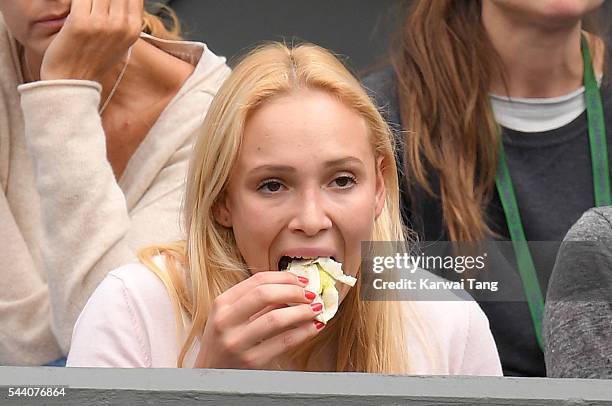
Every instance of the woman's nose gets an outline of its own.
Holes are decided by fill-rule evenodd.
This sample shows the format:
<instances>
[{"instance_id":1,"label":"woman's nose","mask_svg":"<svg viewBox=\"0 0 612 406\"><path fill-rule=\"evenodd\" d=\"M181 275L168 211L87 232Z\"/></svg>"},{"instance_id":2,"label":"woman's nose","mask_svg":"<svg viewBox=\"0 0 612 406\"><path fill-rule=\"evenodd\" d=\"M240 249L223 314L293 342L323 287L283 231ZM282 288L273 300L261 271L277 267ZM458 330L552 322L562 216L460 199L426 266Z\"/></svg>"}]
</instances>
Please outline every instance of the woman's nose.
<instances>
[{"instance_id":1,"label":"woman's nose","mask_svg":"<svg viewBox=\"0 0 612 406\"><path fill-rule=\"evenodd\" d=\"M309 236L316 236L319 232L332 228L332 222L325 207L324 200L319 189L315 191L311 191L300 196L299 200L296 204L295 208L294 215L289 224L290 231L301 232Z\"/></svg>"}]
</instances>

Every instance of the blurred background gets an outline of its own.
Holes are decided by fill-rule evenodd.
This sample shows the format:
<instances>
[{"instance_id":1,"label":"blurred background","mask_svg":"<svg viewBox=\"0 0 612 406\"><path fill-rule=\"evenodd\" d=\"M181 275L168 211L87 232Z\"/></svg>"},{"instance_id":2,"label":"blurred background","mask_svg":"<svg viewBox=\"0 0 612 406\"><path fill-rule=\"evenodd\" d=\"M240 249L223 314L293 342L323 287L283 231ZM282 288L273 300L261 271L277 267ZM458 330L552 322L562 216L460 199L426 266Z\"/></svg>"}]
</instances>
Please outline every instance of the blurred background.
<instances>
[{"instance_id":1,"label":"blurred background","mask_svg":"<svg viewBox=\"0 0 612 406\"><path fill-rule=\"evenodd\" d=\"M161 1L148 1L150 10L155 13L157 4L165 4L173 8L183 23L186 38L205 42L216 54L226 56L230 62L237 56L266 40L284 40L291 44L292 39L304 40L330 49L346 58L345 62L356 71L362 71L382 61L386 54L389 38L399 17L402 6L408 0L171 0Z\"/></svg>"},{"instance_id":2,"label":"blurred background","mask_svg":"<svg viewBox=\"0 0 612 406\"><path fill-rule=\"evenodd\" d=\"M159 4L165 4L173 8L182 21L186 38L205 42L216 54L226 56L231 64L236 57L264 41L277 40L290 42L294 39L309 41L327 48L342 56L350 68L359 73L384 64L391 36L395 33L411 0L146 0L150 10L155 14ZM610 34L609 24L612 8L612 0L604 3L604 19L602 28Z\"/></svg>"}]
</instances>

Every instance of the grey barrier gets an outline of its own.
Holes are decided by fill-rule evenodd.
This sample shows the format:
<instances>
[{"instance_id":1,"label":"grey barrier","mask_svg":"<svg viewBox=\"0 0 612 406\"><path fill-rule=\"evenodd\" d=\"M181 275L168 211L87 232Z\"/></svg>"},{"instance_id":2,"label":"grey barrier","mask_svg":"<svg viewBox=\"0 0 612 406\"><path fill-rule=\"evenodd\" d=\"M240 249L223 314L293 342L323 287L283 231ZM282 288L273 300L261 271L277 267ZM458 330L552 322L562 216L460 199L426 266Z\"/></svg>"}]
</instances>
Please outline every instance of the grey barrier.
<instances>
[{"instance_id":1,"label":"grey barrier","mask_svg":"<svg viewBox=\"0 0 612 406\"><path fill-rule=\"evenodd\" d=\"M28 405L32 404L61 405L249 405L390 405L428 406L433 405L612 405L612 381L575 379L473 377L423 377L346 373L315 373L229 370L60 368L44 367L0 367L0 405ZM36 388L56 388L56 396L33 396Z\"/></svg>"}]
</instances>

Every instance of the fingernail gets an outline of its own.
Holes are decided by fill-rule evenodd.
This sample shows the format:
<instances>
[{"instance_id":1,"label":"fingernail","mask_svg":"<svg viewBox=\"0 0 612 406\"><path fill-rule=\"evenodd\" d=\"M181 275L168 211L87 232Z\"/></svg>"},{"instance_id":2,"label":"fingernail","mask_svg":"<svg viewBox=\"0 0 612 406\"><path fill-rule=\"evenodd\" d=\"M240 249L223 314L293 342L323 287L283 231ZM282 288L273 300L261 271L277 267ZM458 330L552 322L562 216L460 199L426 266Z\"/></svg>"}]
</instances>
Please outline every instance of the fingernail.
<instances>
[{"instance_id":1,"label":"fingernail","mask_svg":"<svg viewBox=\"0 0 612 406\"><path fill-rule=\"evenodd\" d=\"M306 290L305 291L305 296L307 300L314 300L314 299L316 296L316 294L310 291Z\"/></svg>"},{"instance_id":2,"label":"fingernail","mask_svg":"<svg viewBox=\"0 0 612 406\"><path fill-rule=\"evenodd\" d=\"M316 329L318 330L322 329L325 325L326 324L320 321L316 320L315 319L314 324Z\"/></svg>"},{"instance_id":3,"label":"fingernail","mask_svg":"<svg viewBox=\"0 0 612 406\"><path fill-rule=\"evenodd\" d=\"M299 282L300 282L305 285L307 285L309 281L308 278L303 277L301 276L296 277L298 278Z\"/></svg>"},{"instance_id":4,"label":"fingernail","mask_svg":"<svg viewBox=\"0 0 612 406\"><path fill-rule=\"evenodd\" d=\"M318 313L319 312L321 311L323 306L322 303L312 303L310 305L313 311Z\"/></svg>"}]
</instances>

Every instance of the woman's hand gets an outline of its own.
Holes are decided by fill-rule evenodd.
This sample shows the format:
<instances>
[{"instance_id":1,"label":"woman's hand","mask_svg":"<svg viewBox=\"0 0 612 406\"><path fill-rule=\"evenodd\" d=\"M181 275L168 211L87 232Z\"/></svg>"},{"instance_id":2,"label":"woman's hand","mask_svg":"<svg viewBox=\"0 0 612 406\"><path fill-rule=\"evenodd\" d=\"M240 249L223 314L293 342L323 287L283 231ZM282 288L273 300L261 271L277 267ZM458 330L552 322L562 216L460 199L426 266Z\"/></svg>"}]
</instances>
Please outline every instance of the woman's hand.
<instances>
[{"instance_id":1,"label":"woman's hand","mask_svg":"<svg viewBox=\"0 0 612 406\"><path fill-rule=\"evenodd\" d=\"M311 304L315 294L305 290L304 278L299 278L288 272L269 271L261 272L234 286L216 298L204 330L195 366L199 368L220 368L259 369L264 367L284 353L295 348L317 334L324 324L314 320L315 316L321 312L322 308L321 304ZM285 306L289 303L299 305Z\"/></svg>"},{"instance_id":2,"label":"woman's hand","mask_svg":"<svg viewBox=\"0 0 612 406\"><path fill-rule=\"evenodd\" d=\"M70 13L67 18L64 25L48 47L43 58L40 75L42 80L59 79L76 79L91 80L100 82L105 73L124 58L129 47L133 45L139 37L142 25L143 13L143 0L72 0Z\"/></svg>"}]
</instances>

